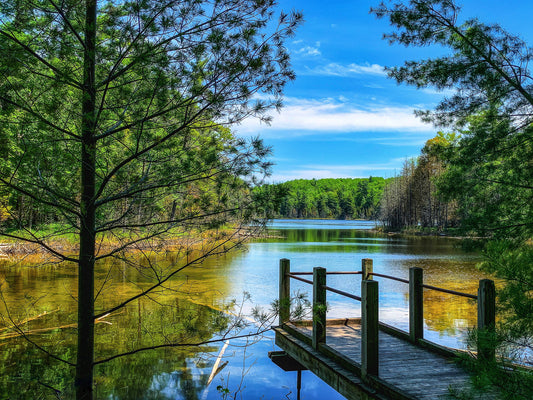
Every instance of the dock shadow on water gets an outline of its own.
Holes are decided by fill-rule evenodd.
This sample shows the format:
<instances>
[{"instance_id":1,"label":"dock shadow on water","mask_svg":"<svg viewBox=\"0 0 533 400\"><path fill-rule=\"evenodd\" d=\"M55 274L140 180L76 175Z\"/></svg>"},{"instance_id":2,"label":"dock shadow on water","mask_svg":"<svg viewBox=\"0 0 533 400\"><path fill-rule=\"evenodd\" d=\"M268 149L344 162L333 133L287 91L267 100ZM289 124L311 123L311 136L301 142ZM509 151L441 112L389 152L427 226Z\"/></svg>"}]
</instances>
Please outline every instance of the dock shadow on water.
<instances>
[{"instance_id":1,"label":"dock shadow on water","mask_svg":"<svg viewBox=\"0 0 533 400\"><path fill-rule=\"evenodd\" d=\"M445 238L397 238L369 231L373 223L350 221L275 221L269 231L271 237L250 242L244 251L233 252L208 260L179 274L163 290L129 304L123 309L100 318L96 326L96 359L105 359L114 355L164 343L199 343L219 339L235 323L231 313L250 314L255 304L267 308L277 295L278 287L277 277L279 258L290 258L293 271L308 271L317 265L340 271L360 269L361 258L373 258L375 271L405 278L410 267L422 267L426 282L473 294L482 275L474 268L479 256L461 251L454 240ZM280 350L273 344L273 334L267 332L257 343L244 339L217 342L200 346L188 346L144 351L96 365L96 398L121 399L296 399L296 373L282 371L267 358L268 351ZM76 324L76 267L71 265L12 265L6 260L0 266L0 280L2 299L0 306L0 375L1 399L67 398L74 370L39 351L9 327L11 319L19 324L27 337L36 341L52 354L68 360L75 360ZM446 295L428 293L425 302L425 336L444 345L464 348L468 328L475 324L475 305L465 300L452 306ZM152 264L139 262L145 268L132 268L116 261L99 264L96 288L105 287L97 296L101 309L108 309L120 300L138 292L153 283ZM380 293L381 320L404 329L407 324L408 296L406 287L401 284L383 282ZM344 398L312 374L304 370L302 384L302 399ZM357 307L333 295L327 299L332 312L328 317L358 316ZM356 294L360 293L359 281L328 276L328 283ZM172 262L173 253L167 253L168 260L159 259L157 268L165 269L165 262ZM240 302L244 292L251 293L251 301ZM229 310L232 299L237 299L236 308ZM57 397L52 388L61 390L61 397Z\"/></svg>"}]
</instances>

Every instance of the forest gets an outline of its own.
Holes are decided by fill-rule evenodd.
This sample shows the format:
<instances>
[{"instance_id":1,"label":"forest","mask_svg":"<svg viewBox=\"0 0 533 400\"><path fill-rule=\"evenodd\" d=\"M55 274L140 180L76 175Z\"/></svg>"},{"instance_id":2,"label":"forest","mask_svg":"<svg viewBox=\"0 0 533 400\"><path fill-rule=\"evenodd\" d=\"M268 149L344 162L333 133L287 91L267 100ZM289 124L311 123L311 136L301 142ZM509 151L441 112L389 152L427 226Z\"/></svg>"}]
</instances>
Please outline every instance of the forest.
<instances>
[{"instance_id":1,"label":"forest","mask_svg":"<svg viewBox=\"0 0 533 400\"><path fill-rule=\"evenodd\" d=\"M435 137L427 141L419 157L406 160L399 175L389 181L384 189L380 204L379 219L385 229L393 231L399 231L411 228L429 228L440 231L445 231L451 228L461 228L462 224L461 215L458 209L458 202L454 199L446 198L442 191L441 179L446 175L448 165L445 159L445 152L458 141L458 135L451 133L446 134L439 132Z\"/></svg>"},{"instance_id":2,"label":"forest","mask_svg":"<svg viewBox=\"0 0 533 400\"><path fill-rule=\"evenodd\" d=\"M357 178L317 179L307 180L301 179L275 184L267 184L255 189L255 194L259 197L269 197L276 200L269 202L271 214L276 217L283 218L320 218L343 219L374 219L378 217L380 200L387 180L380 177L370 177L368 178Z\"/></svg>"},{"instance_id":3,"label":"forest","mask_svg":"<svg viewBox=\"0 0 533 400\"><path fill-rule=\"evenodd\" d=\"M95 366L104 360L94 349L99 338L94 326L99 317L123 309L135 300L161 290L178 272L211 256L227 252L243 241L250 226L261 227L250 192L269 171L269 149L258 139L235 138L229 127L250 117L269 122L268 110L280 107L284 86L295 78L285 44L302 20L302 13L274 10L275 2L226 0L211 2L187 1L34 1L7 0L0 3L0 190L1 216L0 233L5 241L26 242L55 262L77 266L75 356L46 354L72 369L69 398L92 399ZM132 250L154 253L177 237L178 260L166 269L151 268L152 286L104 303L99 295L104 287L95 287L97 262L113 259L138 269L140 263L131 257ZM239 236L239 230L246 224L247 232ZM65 236L71 241L65 247Z\"/></svg>"}]
</instances>

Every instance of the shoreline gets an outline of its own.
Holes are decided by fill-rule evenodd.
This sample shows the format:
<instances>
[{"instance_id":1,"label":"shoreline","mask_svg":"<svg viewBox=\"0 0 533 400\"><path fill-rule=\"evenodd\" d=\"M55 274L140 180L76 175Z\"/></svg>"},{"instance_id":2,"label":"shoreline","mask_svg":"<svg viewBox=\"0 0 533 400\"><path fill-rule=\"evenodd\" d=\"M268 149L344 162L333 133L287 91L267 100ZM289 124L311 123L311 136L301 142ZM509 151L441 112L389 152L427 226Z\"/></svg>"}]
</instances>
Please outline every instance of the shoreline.
<instances>
[{"instance_id":1,"label":"shoreline","mask_svg":"<svg viewBox=\"0 0 533 400\"><path fill-rule=\"evenodd\" d=\"M129 252L152 252L156 253L165 252L174 252L186 250L198 250L209 242L244 242L256 238L262 238L264 234L258 234L251 229L244 228L235 230L227 229L216 232L203 232L195 234L169 236L164 238L147 238L137 242L132 239L129 243L118 240L103 240L98 242L96 255L106 252L118 251L116 253ZM21 240L0 242L0 260L10 260L16 262L29 257L36 257L35 262L52 259L56 262L62 262L61 258L52 252L56 251L67 256L76 255L79 251L79 243L70 239L59 238L48 241L43 240L42 244ZM47 250L45 246L49 246L53 251Z\"/></svg>"},{"instance_id":2,"label":"shoreline","mask_svg":"<svg viewBox=\"0 0 533 400\"><path fill-rule=\"evenodd\" d=\"M166 238L156 238L148 239L127 245L123 251L133 252L140 251L178 251L182 249L200 246L208 240L216 237L227 238L230 228L225 231L212 233L201 232L196 236L190 235L178 237L170 235ZM41 259L50 257L59 260L51 251L47 251L41 244L20 240L0 242L0 260L17 259L30 256L34 256ZM381 226L364 230L393 237L409 236L422 237L443 237L452 239L480 241L488 238L477 236L468 236L446 231L435 231L412 228L408 228L398 231L388 231ZM58 238L47 242L43 241L43 243L58 252L68 255L76 254L79 250L79 244L68 238ZM268 232L266 229L259 232L246 228L242 228L237 232L233 232L235 239L245 242L254 239L270 239L283 237ZM298 221L365 221L369 222L376 220L360 219L346 219L340 220L328 218L274 218L279 220ZM125 245L115 237L113 241L109 239L100 241L99 251L109 251Z\"/></svg>"},{"instance_id":3,"label":"shoreline","mask_svg":"<svg viewBox=\"0 0 533 400\"><path fill-rule=\"evenodd\" d=\"M443 230L437 231L438 228L407 227L402 230L390 231L382 226L376 226L375 228L365 229L365 231L384 234L390 236L395 236L440 237L463 240L481 240L488 239L487 237L479 236L470 236L460 232L453 232L458 228L452 228L452 231ZM282 217L280 218L274 218L274 220L303 221L360 221L364 221L371 222L369 221L379 222L378 220L366 219L341 219L343 220L328 218L296 218Z\"/></svg>"}]
</instances>

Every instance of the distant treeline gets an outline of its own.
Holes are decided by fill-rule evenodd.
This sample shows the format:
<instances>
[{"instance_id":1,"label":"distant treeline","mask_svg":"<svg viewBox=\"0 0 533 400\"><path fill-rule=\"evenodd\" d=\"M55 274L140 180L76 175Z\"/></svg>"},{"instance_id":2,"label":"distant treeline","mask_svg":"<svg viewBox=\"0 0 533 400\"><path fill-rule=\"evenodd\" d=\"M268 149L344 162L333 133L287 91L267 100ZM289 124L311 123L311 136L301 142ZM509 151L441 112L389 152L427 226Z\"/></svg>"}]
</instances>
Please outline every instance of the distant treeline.
<instances>
[{"instance_id":1,"label":"distant treeline","mask_svg":"<svg viewBox=\"0 0 533 400\"><path fill-rule=\"evenodd\" d=\"M385 187L380 206L381 210L379 218L383 226L392 231L399 231L409 228L435 228L443 230L460 226L461 222L461 215L458 211L458 202L445 196L444 178L447 168L445 156L454 142L458 140L458 136L454 134L446 134L439 132L437 136L427 141L419 157L411 159L405 161L401 173L390 181ZM459 180L455 180L452 185L457 186Z\"/></svg>"},{"instance_id":2,"label":"distant treeline","mask_svg":"<svg viewBox=\"0 0 533 400\"><path fill-rule=\"evenodd\" d=\"M259 197L272 199L269 205L274 216L285 218L323 218L346 219L367 219L378 218L380 203L384 188L388 180L380 177L372 177L368 178L348 178L309 180L300 179L277 184L264 185L255 189Z\"/></svg>"}]
</instances>

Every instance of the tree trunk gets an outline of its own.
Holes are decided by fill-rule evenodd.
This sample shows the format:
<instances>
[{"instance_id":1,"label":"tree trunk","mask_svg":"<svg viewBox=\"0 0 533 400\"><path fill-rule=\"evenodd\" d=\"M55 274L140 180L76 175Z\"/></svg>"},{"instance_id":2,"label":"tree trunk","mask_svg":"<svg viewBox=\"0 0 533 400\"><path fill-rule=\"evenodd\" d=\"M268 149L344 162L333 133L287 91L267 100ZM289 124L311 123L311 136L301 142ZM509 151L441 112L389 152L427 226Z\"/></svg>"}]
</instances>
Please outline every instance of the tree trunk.
<instances>
[{"instance_id":1,"label":"tree trunk","mask_svg":"<svg viewBox=\"0 0 533 400\"><path fill-rule=\"evenodd\" d=\"M83 73L82 110L82 121L81 130L82 138L81 161L81 193L80 244L78 274L78 334L76 376L75 383L77 400L92 400L93 394L94 329L94 281L95 247L95 170L96 144L95 137L96 115L95 60L97 0L88 0L86 4L85 41Z\"/></svg>"}]
</instances>

